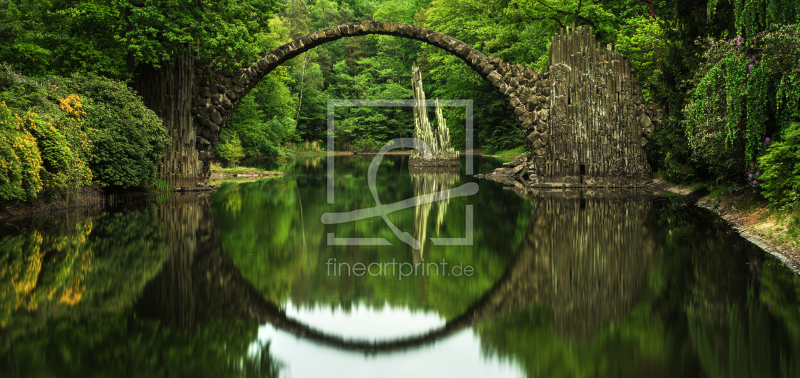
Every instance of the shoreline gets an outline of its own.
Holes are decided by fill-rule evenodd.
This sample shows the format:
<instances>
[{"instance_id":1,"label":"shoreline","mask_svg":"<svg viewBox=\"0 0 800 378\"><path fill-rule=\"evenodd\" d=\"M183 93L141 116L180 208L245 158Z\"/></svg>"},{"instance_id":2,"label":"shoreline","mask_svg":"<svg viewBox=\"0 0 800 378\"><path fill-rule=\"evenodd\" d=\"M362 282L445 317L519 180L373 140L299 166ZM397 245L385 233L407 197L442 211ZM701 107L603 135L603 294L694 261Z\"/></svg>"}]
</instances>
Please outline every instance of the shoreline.
<instances>
[{"instance_id":1,"label":"shoreline","mask_svg":"<svg viewBox=\"0 0 800 378\"><path fill-rule=\"evenodd\" d=\"M218 189L212 185L203 187L187 189L179 188L167 191L124 190L107 194L96 192L85 196L78 201L72 202L55 201L47 204L36 201L20 201L12 204L4 203L0 209L0 222L8 222L21 219L45 216L51 213L56 213L70 210L98 208L120 205L145 197L176 193L208 192ZM230 178L236 178L240 179L277 177L284 176L282 172L253 172L232 173L218 172L211 174L210 180L222 180Z\"/></svg>"},{"instance_id":2,"label":"shoreline","mask_svg":"<svg viewBox=\"0 0 800 378\"><path fill-rule=\"evenodd\" d=\"M275 177L284 176L285 174L281 172L257 173L253 172L251 173L212 173L209 178L211 180L215 180L227 178L243 178L266 177Z\"/></svg>"},{"instance_id":3,"label":"shoreline","mask_svg":"<svg viewBox=\"0 0 800 378\"><path fill-rule=\"evenodd\" d=\"M784 220L777 219L765 206L761 206L752 211L737 208L738 203L754 199L749 194L735 195L724 195L718 198L710 198L708 191L704 188L695 191L689 187L671 184L658 177L649 188L654 194L665 193L671 193L684 196L699 207L712 212L724 220L742 237L780 260L786 266L797 274L800 274L800 242L795 240L793 245L792 240L788 235Z\"/></svg>"},{"instance_id":4,"label":"shoreline","mask_svg":"<svg viewBox=\"0 0 800 378\"><path fill-rule=\"evenodd\" d=\"M351 156L366 155L368 156L377 155L377 152L368 152L346 151L336 151L332 154L335 156ZM481 150L473 151L473 156L504 158L515 158L519 155L499 155L483 154ZM298 152L294 154L296 157L307 156L325 156L329 154L329 152ZM392 151L384 153L387 155L411 155L412 149L407 151ZM459 155L463 156L467 153L464 151L459 151Z\"/></svg>"},{"instance_id":5,"label":"shoreline","mask_svg":"<svg viewBox=\"0 0 800 378\"><path fill-rule=\"evenodd\" d=\"M22 219L45 216L51 213L59 213L64 211L85 209L100 208L111 206L121 205L140 198L167 193L176 193L174 192L156 192L136 191L130 190L104 194L95 194L89 195L75 202L66 203L62 201L58 201L47 204L39 204L27 202L20 202L0 209L0 222L8 222Z\"/></svg>"}]
</instances>

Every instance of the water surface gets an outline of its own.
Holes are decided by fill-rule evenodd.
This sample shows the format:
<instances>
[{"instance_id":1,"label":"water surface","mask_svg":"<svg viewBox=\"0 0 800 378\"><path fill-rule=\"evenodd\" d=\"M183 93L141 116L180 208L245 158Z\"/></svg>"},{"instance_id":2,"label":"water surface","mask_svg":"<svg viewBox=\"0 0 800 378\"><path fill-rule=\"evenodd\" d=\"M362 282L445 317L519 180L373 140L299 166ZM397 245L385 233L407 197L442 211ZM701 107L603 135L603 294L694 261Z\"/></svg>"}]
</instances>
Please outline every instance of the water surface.
<instances>
[{"instance_id":1,"label":"water surface","mask_svg":"<svg viewBox=\"0 0 800 378\"><path fill-rule=\"evenodd\" d=\"M324 157L304 157L282 167L285 177L243 183L225 182L217 192L161 196L106 210L72 212L0 225L0 374L4 376L333 376L585 377L692 376L800 376L800 279L776 260L734 233L718 218L679 199L628 191L547 191L521 195L495 183L466 176L463 171L409 171L406 156L386 156L378 173L376 191L381 203L391 203L476 182L480 188L475 195L450 198L393 212L387 218L400 230L422 242L418 250L401 241L380 217L339 224L322 224L323 213L342 213L376 206L365 175L372 157L336 157L334 204L327 201L327 163ZM390 245L328 245L346 238L384 238ZM432 238L469 239L467 217L473 212L472 238L468 245L434 245ZM356 275L345 268L359 264L396 268ZM477 172L488 172L501 163L496 159L476 160ZM428 265L428 274L400 276L399 269Z\"/></svg>"}]
</instances>

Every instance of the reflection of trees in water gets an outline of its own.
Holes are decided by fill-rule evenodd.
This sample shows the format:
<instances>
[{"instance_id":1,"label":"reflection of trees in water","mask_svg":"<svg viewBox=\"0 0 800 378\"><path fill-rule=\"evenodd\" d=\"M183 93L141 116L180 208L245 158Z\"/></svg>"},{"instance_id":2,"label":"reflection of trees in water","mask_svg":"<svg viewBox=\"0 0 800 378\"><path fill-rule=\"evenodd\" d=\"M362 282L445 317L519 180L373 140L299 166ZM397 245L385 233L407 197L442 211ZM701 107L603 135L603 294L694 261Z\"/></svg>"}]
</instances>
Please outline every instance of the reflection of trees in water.
<instances>
[{"instance_id":1,"label":"reflection of trees in water","mask_svg":"<svg viewBox=\"0 0 800 378\"><path fill-rule=\"evenodd\" d=\"M102 213L79 211L63 212L48 218L29 219L9 228L4 228L0 237L0 322L3 326L0 335L3 342L0 349L8 348L8 343L19 335L41 326L51 318L65 315L82 316L91 313L113 313L129 308L148 280L156 274L167 255L153 205L134 209L121 209Z\"/></svg>"},{"instance_id":2,"label":"reflection of trees in water","mask_svg":"<svg viewBox=\"0 0 800 378\"><path fill-rule=\"evenodd\" d=\"M92 221L81 218L73 220L68 218L64 221L64 226L46 231L38 230L24 230L14 235L9 235L0 239L0 302L0 327L4 327L14 311L33 312L40 309L51 310L62 305L74 306L80 302L86 287L84 279L91 269L92 253L87 243L89 235L92 231Z\"/></svg>"},{"instance_id":3,"label":"reflection of trees in water","mask_svg":"<svg viewBox=\"0 0 800 378\"><path fill-rule=\"evenodd\" d=\"M123 223L98 221L94 224L117 226L105 230L96 226L98 240L88 240L100 251L106 251L118 258L114 285L130 285L136 293L127 296L127 306L106 313L94 307L74 317L61 317L39 326L37 330L16 338L7 357L0 358L0 376L162 376L215 376L278 377L281 364L270 355L269 344L258 342L258 324L239 315L241 295L249 295L256 290L228 290L230 285L235 285L242 279L230 268L234 265L221 248L210 213L207 196L189 194L170 197L155 211L151 207L147 224L139 224L134 217L119 217ZM129 242L141 258L147 257L150 249L162 251L165 238L171 252L162 254L169 259L162 264L150 264L150 268L161 271L141 289L144 282L125 280L139 275L124 270L139 266L125 253L129 247L119 243ZM147 225L159 229L158 236L162 244L149 244ZM101 282L89 275L86 293L103 287ZM129 231L139 231L133 235L143 237L139 242L129 239L124 220L131 221ZM104 292L111 304L118 303L112 293ZM113 236L106 233L112 229L117 231ZM140 295L136 305L131 302Z\"/></svg>"},{"instance_id":4,"label":"reflection of trees in water","mask_svg":"<svg viewBox=\"0 0 800 378\"><path fill-rule=\"evenodd\" d=\"M186 328L162 324L158 321L136 316L129 310L121 313L93 315L83 318L64 317L46 324L36 331L19 338L9 352L0 356L0 377L113 377L279 377L282 364L271 355L269 343L255 343L258 337L258 324L239 318L219 319Z\"/></svg>"},{"instance_id":5,"label":"reflection of trees in water","mask_svg":"<svg viewBox=\"0 0 800 378\"><path fill-rule=\"evenodd\" d=\"M158 319L163 322L181 327L189 327L199 322L221 318L229 315L236 316L255 289L243 280L231 259L223 249L211 214L208 196L204 194L188 194L173 197L160 207L158 217L164 228L166 239L172 251L159 274L146 285L136 305L137 312L142 315Z\"/></svg>"},{"instance_id":6,"label":"reflection of trees in water","mask_svg":"<svg viewBox=\"0 0 800 378\"><path fill-rule=\"evenodd\" d=\"M541 253L526 266L530 277L544 277L539 284L547 287L548 297L534 298L530 291L528 305L507 306L515 310L498 319L482 323L477 329L484 353L508 356L518 361L530 376L598 377L683 376L731 377L736 376L800 377L800 278L771 257L764 260L764 253L732 232L707 211L674 200L660 199L654 202L643 223L648 228L640 233L642 249L662 251L639 254L624 247L625 235L636 235L636 223L610 226L609 235L620 233L620 240L611 240L606 236L594 236L592 240L607 240L604 245L623 246L615 256L624 260L615 264L610 259L560 252L550 246L551 253ZM565 206L562 200L550 201L550 215L536 215L521 248L535 255L545 242L591 252L593 245L578 237L580 227L588 227L591 219L575 219L579 199ZM610 203L626 208L628 221L638 218L641 211L620 199L611 198ZM571 269L572 273L589 271L588 279L578 285L568 282ZM617 295L602 292L611 281L611 287L634 288L639 298L628 289ZM546 229L557 213L566 216L557 227ZM571 336L588 334L596 329L594 336L576 344ZM600 213L612 218L625 212L600 209ZM638 259L627 273L633 277L619 277L628 269L629 259ZM606 309L601 300L615 303L616 308ZM610 273L593 279L602 268ZM575 312L564 317L564 308ZM558 233L571 233L573 240ZM575 316L582 313L589 321ZM614 326L603 326L604 319ZM593 205L587 199L585 209ZM559 291L553 290L558 281Z\"/></svg>"},{"instance_id":7,"label":"reflection of trees in water","mask_svg":"<svg viewBox=\"0 0 800 378\"><path fill-rule=\"evenodd\" d=\"M158 216L171 249L171 254L158 275L147 284L135 306L137 315L156 320L173 328L178 335L174 348L191 353L192 359L201 361L196 364L190 364L186 371L196 371L206 375L214 375L203 370L203 366L211 366L212 370L229 375L272 377L279 375L280 365L269 353L269 344L262 344L257 341L258 324L240 316L251 295L259 295L251 285L242 285L244 281L230 258L223 249L211 214L209 199L206 194L187 194L173 197L160 207ZM255 354L251 353L252 344L257 342ZM197 352L207 355L208 359L197 356ZM206 336L216 333L216 338Z\"/></svg>"},{"instance_id":8,"label":"reflection of trees in water","mask_svg":"<svg viewBox=\"0 0 800 378\"><path fill-rule=\"evenodd\" d=\"M418 251L414 251L414 261L417 262L424 257L424 251L427 238L428 225L430 214L435 203L437 207L437 216L435 222L437 236L441 225L444 221L445 216L450 199L449 194L437 195L435 193L451 189L459 176L460 168L451 169L443 168L425 168L409 167L409 171L413 181L414 187L414 195L417 199L418 203L415 208L414 223L414 238L420 242L421 247ZM423 202L433 199L427 203Z\"/></svg>"},{"instance_id":9,"label":"reflection of trees in water","mask_svg":"<svg viewBox=\"0 0 800 378\"><path fill-rule=\"evenodd\" d=\"M716 221L708 214L699 214L698 218L709 220L702 227L685 223L673 229L668 238L674 248L692 252L687 257L686 289L681 304L688 322L688 337L704 371L711 377L755 376L772 377L800 377L800 278L776 259L760 251L758 247L738 236L724 223ZM662 217L672 215L666 212Z\"/></svg>"}]
</instances>

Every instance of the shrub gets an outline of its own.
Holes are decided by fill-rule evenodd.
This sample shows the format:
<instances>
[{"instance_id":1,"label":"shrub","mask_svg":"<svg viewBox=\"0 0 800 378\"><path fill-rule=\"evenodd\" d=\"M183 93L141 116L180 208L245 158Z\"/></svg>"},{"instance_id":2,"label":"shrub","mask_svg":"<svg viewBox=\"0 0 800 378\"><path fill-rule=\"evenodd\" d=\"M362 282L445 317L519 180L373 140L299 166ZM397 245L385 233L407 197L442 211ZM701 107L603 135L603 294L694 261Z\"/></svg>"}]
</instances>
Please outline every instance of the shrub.
<instances>
[{"instance_id":1,"label":"shrub","mask_svg":"<svg viewBox=\"0 0 800 378\"><path fill-rule=\"evenodd\" d=\"M39 80L14 72L8 65L4 64L0 67L0 101L5 102L8 108L15 110L27 110L33 107L41 105L48 100L46 99L49 90L53 89L54 84L46 80Z\"/></svg>"},{"instance_id":2,"label":"shrub","mask_svg":"<svg viewBox=\"0 0 800 378\"><path fill-rule=\"evenodd\" d=\"M34 136L26 129L25 124L35 124L41 122L33 115L27 115L23 118L13 113L4 102L0 106L0 198L4 200L11 200L35 198L43 185L39 173L42 168L42 158Z\"/></svg>"},{"instance_id":3,"label":"shrub","mask_svg":"<svg viewBox=\"0 0 800 378\"><path fill-rule=\"evenodd\" d=\"M33 79L12 71L5 65L0 70L0 99L5 99L12 112L29 114L26 130L36 141L44 167L41 173L44 187L53 195L68 197L82 186L90 185L95 178L101 187L110 185L124 187L149 184L155 181L158 166L170 137L155 113L145 107L139 97L123 83L110 81L91 75L74 75L68 78Z\"/></svg>"},{"instance_id":4,"label":"shrub","mask_svg":"<svg viewBox=\"0 0 800 378\"><path fill-rule=\"evenodd\" d=\"M84 100L81 107L85 112L83 128L88 134L93 146L89 158L91 169L95 178L103 186L111 185L126 188L133 186L153 184L157 177L157 170L170 139L166 129L158 116L151 110L145 107L140 97L123 83L108 80L92 75L74 75L69 78L52 79L57 84L56 94L65 97L73 93L81 95Z\"/></svg>"},{"instance_id":5,"label":"shrub","mask_svg":"<svg viewBox=\"0 0 800 378\"><path fill-rule=\"evenodd\" d=\"M767 32L752 33L750 38L737 37L731 40L707 40L708 45L703 57L706 63L697 71L689 103L684 107L686 134L694 161L708 166L718 178L738 180L765 150L764 139L782 129L798 116L797 112L800 96L797 61L800 57L800 29L795 25L786 25Z\"/></svg>"},{"instance_id":6,"label":"shrub","mask_svg":"<svg viewBox=\"0 0 800 378\"><path fill-rule=\"evenodd\" d=\"M780 141L771 143L766 154L759 158L760 178L760 185L763 189L763 195L775 205L783 205L795 202L800 194L800 123L792 123L784 132Z\"/></svg>"},{"instance_id":7,"label":"shrub","mask_svg":"<svg viewBox=\"0 0 800 378\"><path fill-rule=\"evenodd\" d=\"M39 117L44 121L30 124L29 130L36 139L44 164L42 174L45 187L51 194L70 199L70 193L77 194L79 188L91 184L93 176L88 164L89 155L92 145L87 135L82 129L83 122L82 117L85 113L79 96L72 94L63 99L57 99L58 105L48 102L34 109L43 110Z\"/></svg>"},{"instance_id":8,"label":"shrub","mask_svg":"<svg viewBox=\"0 0 800 378\"><path fill-rule=\"evenodd\" d=\"M355 151L364 152L376 152L381 150L386 144L385 142L377 141L370 137L366 137L355 140L355 142L351 144L351 149Z\"/></svg>"},{"instance_id":9,"label":"shrub","mask_svg":"<svg viewBox=\"0 0 800 378\"><path fill-rule=\"evenodd\" d=\"M223 133L224 138L221 138L222 142L217 146L217 152L221 158L225 159L235 167L238 162L245 156L244 150L240 139L235 131L230 132L227 128Z\"/></svg>"}]
</instances>

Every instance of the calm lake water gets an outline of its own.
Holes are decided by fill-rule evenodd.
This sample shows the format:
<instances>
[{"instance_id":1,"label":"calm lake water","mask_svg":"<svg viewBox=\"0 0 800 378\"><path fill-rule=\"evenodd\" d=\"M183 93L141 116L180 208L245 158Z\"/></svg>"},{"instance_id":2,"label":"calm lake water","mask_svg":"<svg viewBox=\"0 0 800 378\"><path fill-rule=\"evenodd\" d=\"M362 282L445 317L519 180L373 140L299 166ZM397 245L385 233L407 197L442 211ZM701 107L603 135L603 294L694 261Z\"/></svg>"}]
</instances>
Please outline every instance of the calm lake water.
<instances>
[{"instance_id":1,"label":"calm lake water","mask_svg":"<svg viewBox=\"0 0 800 378\"><path fill-rule=\"evenodd\" d=\"M285 177L247 182L223 182L216 192L157 196L102 211L81 210L0 225L0 377L164 376L417 377L796 377L800 376L800 278L774 258L738 236L718 218L675 197L656 197L637 191L550 191L521 195L498 184L453 171L409 171L407 156L385 156L372 193L366 176L372 156L336 157L332 198L329 194L326 157L302 157L280 168ZM476 173L487 173L502 163L498 159L476 159ZM374 196L390 209L384 220L378 215Z\"/></svg>"}]
</instances>

